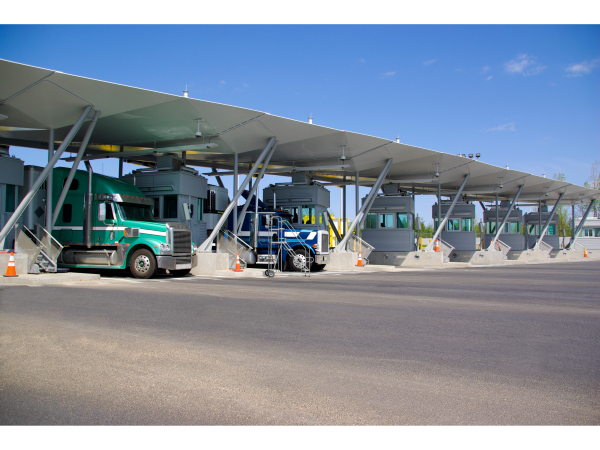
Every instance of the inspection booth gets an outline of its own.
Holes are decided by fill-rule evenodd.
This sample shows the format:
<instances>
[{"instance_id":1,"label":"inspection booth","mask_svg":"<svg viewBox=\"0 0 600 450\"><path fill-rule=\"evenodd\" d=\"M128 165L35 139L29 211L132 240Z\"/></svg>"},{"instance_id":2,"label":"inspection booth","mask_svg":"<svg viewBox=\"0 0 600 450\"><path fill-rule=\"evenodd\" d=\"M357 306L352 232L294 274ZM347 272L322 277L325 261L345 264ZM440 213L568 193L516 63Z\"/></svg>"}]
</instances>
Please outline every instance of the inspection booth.
<instances>
[{"instance_id":1,"label":"inspection booth","mask_svg":"<svg viewBox=\"0 0 600 450\"><path fill-rule=\"evenodd\" d=\"M526 249L525 238L521 231L523 222L523 211L515 207L510 212L510 214L500 234L498 239L510 247L512 251L522 251ZM495 204L484 211L484 223L485 229L484 248L488 248L497 233L497 227L500 226L510 207L511 201L502 201L497 208ZM495 223L498 218L498 224Z\"/></svg>"},{"instance_id":2,"label":"inspection booth","mask_svg":"<svg viewBox=\"0 0 600 450\"><path fill-rule=\"evenodd\" d=\"M131 174L125 175L122 179L136 186L149 198L153 199L154 203L153 213L155 221L165 223L169 222L182 223L188 226L192 233L192 242L196 245L201 244L207 237L207 224L203 216L204 209L203 205L207 197L207 179L199 175L197 171L184 165L178 160L170 156L158 156L156 169L142 169L134 170Z\"/></svg>"},{"instance_id":3,"label":"inspection booth","mask_svg":"<svg viewBox=\"0 0 600 450\"><path fill-rule=\"evenodd\" d=\"M542 205L540 210L535 212L531 212L524 215L524 223L526 236L526 243L527 249L532 249L535 245L539 237L541 230L552 212L548 211L548 206ZM560 246L558 231L558 214L555 214L551 221L547 231L543 238L543 242L551 246L555 250L559 250Z\"/></svg>"},{"instance_id":4,"label":"inspection booth","mask_svg":"<svg viewBox=\"0 0 600 450\"><path fill-rule=\"evenodd\" d=\"M0 229L2 229L9 220L18 205L18 201L19 195L23 195L24 167L23 161L9 154L9 150L7 146L0 146ZM14 227L5 239L4 245L0 247L1 251L3 246L5 249L14 249Z\"/></svg>"},{"instance_id":5,"label":"inspection booth","mask_svg":"<svg viewBox=\"0 0 600 450\"><path fill-rule=\"evenodd\" d=\"M477 250L477 243L476 234L474 230L475 216L475 205L469 202L460 202L459 200L456 204L443 229L440 234L440 238L445 242L453 247L457 251L473 251ZM432 216L434 220L434 229L437 229L440 220L444 219L451 205L451 201L441 201L441 219L438 218L438 204L433 205L432 210Z\"/></svg>"},{"instance_id":6,"label":"inspection booth","mask_svg":"<svg viewBox=\"0 0 600 450\"><path fill-rule=\"evenodd\" d=\"M281 209L289 212L292 217L291 225L295 228L300 229L307 229L328 230L329 226L327 216L327 210L330 206L330 192L320 184L305 177L303 181L293 181L299 178L294 176L291 183L282 183L272 184L263 190L263 201L268 209Z\"/></svg>"}]
</instances>

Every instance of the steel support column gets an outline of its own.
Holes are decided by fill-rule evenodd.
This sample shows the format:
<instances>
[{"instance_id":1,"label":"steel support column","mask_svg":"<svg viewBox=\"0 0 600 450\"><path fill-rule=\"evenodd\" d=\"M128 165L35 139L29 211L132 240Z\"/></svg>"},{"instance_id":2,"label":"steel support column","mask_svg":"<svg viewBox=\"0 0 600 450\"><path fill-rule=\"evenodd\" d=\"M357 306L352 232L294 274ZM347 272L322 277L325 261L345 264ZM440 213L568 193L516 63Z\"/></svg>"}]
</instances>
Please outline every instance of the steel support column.
<instances>
[{"instance_id":1,"label":"steel support column","mask_svg":"<svg viewBox=\"0 0 600 450\"><path fill-rule=\"evenodd\" d=\"M362 216L367 214L367 207L379 190L388 172L393 161L390 157L387 161L381 173L376 181L367 198L361 209L351 224L347 232L343 238L338 244L333 251L338 252L344 251L348 240L351 234Z\"/></svg>"},{"instance_id":2,"label":"steel support column","mask_svg":"<svg viewBox=\"0 0 600 450\"><path fill-rule=\"evenodd\" d=\"M222 226L228 218L231 212L237 204L239 198L248 184L251 177L253 176L275 142L275 137L272 137L254 164L250 172L235 194L232 200L224 212L221 218L215 226L210 236L199 246L198 251L203 252L209 252L211 251L210 247ZM233 216L236 218L237 214Z\"/></svg>"},{"instance_id":3,"label":"steel support column","mask_svg":"<svg viewBox=\"0 0 600 450\"><path fill-rule=\"evenodd\" d=\"M119 158L119 170L118 175L119 179L122 179L123 175L123 165L124 163L123 158ZM119 151L122 152L124 151L124 147L122 144Z\"/></svg>"},{"instance_id":4,"label":"steel support column","mask_svg":"<svg viewBox=\"0 0 600 450\"><path fill-rule=\"evenodd\" d=\"M595 201L596 200L592 199L588 208L582 217L578 226L576 230L572 231L572 237L567 247L568 250L571 250L574 246L574 245L583 226L590 212L592 211ZM574 211L574 204L573 206L573 213ZM573 220L573 225L574 223L574 219ZM574 217L574 213L573 216Z\"/></svg>"},{"instance_id":5,"label":"steel support column","mask_svg":"<svg viewBox=\"0 0 600 450\"><path fill-rule=\"evenodd\" d=\"M356 192L355 193L355 214L358 214L359 208L359 202L360 198L359 191L360 184L359 183L359 171L356 171L355 180L355 188ZM356 227L354 231L356 235L358 235L361 228L357 227Z\"/></svg>"},{"instance_id":6,"label":"steel support column","mask_svg":"<svg viewBox=\"0 0 600 450\"><path fill-rule=\"evenodd\" d=\"M548 218L544 225L543 229L540 233L540 234L539 238L534 247L534 251L538 249L541 242L542 242L543 238L546 233L552 219L566 191L562 193L561 193Z\"/></svg>"},{"instance_id":7,"label":"steel support column","mask_svg":"<svg viewBox=\"0 0 600 450\"><path fill-rule=\"evenodd\" d=\"M259 182L263 177L272 156L273 155L277 145L277 140L275 142L265 159L253 187L250 190L247 198L243 208L239 216L238 223L238 227L235 231L236 234L239 234L243 224L247 210L250 205L252 199L254 195L258 188ZM258 201L258 193L257 197L256 204Z\"/></svg>"},{"instance_id":8,"label":"steel support column","mask_svg":"<svg viewBox=\"0 0 600 450\"><path fill-rule=\"evenodd\" d=\"M569 248L570 248L571 243L575 241L574 240L575 234L574 235L575 229L575 205L573 202L572 207L572 219L571 234L571 238L568 246L566 247Z\"/></svg>"},{"instance_id":9,"label":"steel support column","mask_svg":"<svg viewBox=\"0 0 600 450\"><path fill-rule=\"evenodd\" d=\"M45 219L47 232L52 233L52 227L54 222L52 221L53 213L52 203L53 183L53 173L54 172L50 171L47 178L46 187L46 214ZM49 164L54 154L54 129L50 128L49 131L48 159Z\"/></svg>"},{"instance_id":10,"label":"steel support column","mask_svg":"<svg viewBox=\"0 0 600 450\"><path fill-rule=\"evenodd\" d=\"M92 109L92 106L87 106L78 120L73 126L59 147L46 167L39 176L27 194L13 213L3 228L0 232L0 248L4 248L4 241L9 232L18 220L29 204L37 192L42 183L46 180L49 173L62 155L64 151L69 145L76 134L79 130Z\"/></svg>"},{"instance_id":11,"label":"steel support column","mask_svg":"<svg viewBox=\"0 0 600 450\"><path fill-rule=\"evenodd\" d=\"M64 185L54 210L52 218L52 227L56 222L59 214L77 169L85 151L100 114L100 111L95 111L93 118L88 127L77 154ZM120 174L119 179L122 177L122 159L119 159L120 163Z\"/></svg>"},{"instance_id":12,"label":"steel support column","mask_svg":"<svg viewBox=\"0 0 600 450\"><path fill-rule=\"evenodd\" d=\"M342 188L343 206L343 225L342 227L343 235L344 237L347 233L347 212L346 207L347 199L346 192L347 194L346 184L344 184ZM344 182L346 181L346 177L344 174L344 179L343 177Z\"/></svg>"},{"instance_id":13,"label":"steel support column","mask_svg":"<svg viewBox=\"0 0 600 450\"><path fill-rule=\"evenodd\" d=\"M524 186L525 185L520 185L517 193L509 208L507 213L504 218L502 223L499 228L497 222L496 223L497 228L496 233L487 250L494 250L494 246L496 243L501 233L502 229L508 220L510 216L510 214L514 207ZM496 209L496 213L498 216L498 209Z\"/></svg>"},{"instance_id":14,"label":"steel support column","mask_svg":"<svg viewBox=\"0 0 600 450\"><path fill-rule=\"evenodd\" d=\"M233 188L233 192L237 192L238 190L238 185L239 181L238 174L238 154L237 151L234 155L234 171ZM238 204L237 199L235 202L234 209L235 209L233 217L233 227L234 233L238 228L237 226L238 220L237 208Z\"/></svg>"},{"instance_id":15,"label":"steel support column","mask_svg":"<svg viewBox=\"0 0 600 450\"><path fill-rule=\"evenodd\" d=\"M446 223L453 210L453 209L457 202L467 181L469 178L470 174L467 174L455 196L442 222L440 222L438 228L433 236L431 241L425 249L425 251L432 251L435 241L438 237ZM441 204L438 208L438 211L441 211ZM438 221L440 217L438 214Z\"/></svg>"}]
</instances>

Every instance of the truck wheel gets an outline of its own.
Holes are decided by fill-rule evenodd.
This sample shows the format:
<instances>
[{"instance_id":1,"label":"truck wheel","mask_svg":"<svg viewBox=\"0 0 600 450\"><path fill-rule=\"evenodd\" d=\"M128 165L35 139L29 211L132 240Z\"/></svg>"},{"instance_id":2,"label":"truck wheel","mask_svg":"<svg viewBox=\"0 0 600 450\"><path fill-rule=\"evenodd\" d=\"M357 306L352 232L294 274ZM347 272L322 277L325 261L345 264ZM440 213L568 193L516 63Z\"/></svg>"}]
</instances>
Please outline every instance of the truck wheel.
<instances>
[{"instance_id":1,"label":"truck wheel","mask_svg":"<svg viewBox=\"0 0 600 450\"><path fill-rule=\"evenodd\" d=\"M304 266L308 267L308 252L304 249L297 249L299 250L294 250L295 256L288 254L287 262L287 266L291 271L300 272Z\"/></svg>"},{"instance_id":2,"label":"truck wheel","mask_svg":"<svg viewBox=\"0 0 600 450\"><path fill-rule=\"evenodd\" d=\"M157 269L157 264L154 255L149 250L141 248L134 252L130 259L129 267L134 277L144 279L151 278L155 273Z\"/></svg>"},{"instance_id":3,"label":"truck wheel","mask_svg":"<svg viewBox=\"0 0 600 450\"><path fill-rule=\"evenodd\" d=\"M178 277L183 277L190 273L191 269L183 269L179 270L170 270L170 272L173 276Z\"/></svg>"},{"instance_id":4,"label":"truck wheel","mask_svg":"<svg viewBox=\"0 0 600 450\"><path fill-rule=\"evenodd\" d=\"M324 264L313 264L311 267L311 271L316 272L318 272L324 269L326 265Z\"/></svg>"}]
</instances>

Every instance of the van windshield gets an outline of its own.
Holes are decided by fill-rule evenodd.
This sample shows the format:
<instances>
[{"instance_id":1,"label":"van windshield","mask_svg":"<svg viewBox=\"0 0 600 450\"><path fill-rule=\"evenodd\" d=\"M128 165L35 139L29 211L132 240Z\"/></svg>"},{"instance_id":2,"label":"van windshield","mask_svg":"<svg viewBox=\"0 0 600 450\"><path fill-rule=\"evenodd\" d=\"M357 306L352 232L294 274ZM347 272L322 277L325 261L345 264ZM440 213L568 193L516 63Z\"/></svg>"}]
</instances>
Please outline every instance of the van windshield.
<instances>
[{"instance_id":1,"label":"van windshield","mask_svg":"<svg viewBox=\"0 0 600 450\"><path fill-rule=\"evenodd\" d=\"M123 220L131 220L151 222L155 222L152 212L152 207L148 205L131 204L121 203L117 203L117 207Z\"/></svg>"}]
</instances>

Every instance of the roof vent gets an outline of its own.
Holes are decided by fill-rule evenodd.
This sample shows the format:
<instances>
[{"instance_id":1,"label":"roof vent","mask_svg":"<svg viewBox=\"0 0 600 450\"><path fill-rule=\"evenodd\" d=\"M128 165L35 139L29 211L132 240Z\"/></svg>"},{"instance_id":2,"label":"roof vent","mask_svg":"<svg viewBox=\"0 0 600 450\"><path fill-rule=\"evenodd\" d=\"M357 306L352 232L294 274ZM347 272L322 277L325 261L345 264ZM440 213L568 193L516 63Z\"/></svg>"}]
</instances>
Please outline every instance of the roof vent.
<instances>
[{"instance_id":1,"label":"roof vent","mask_svg":"<svg viewBox=\"0 0 600 450\"><path fill-rule=\"evenodd\" d=\"M308 123L310 124L314 124L313 123L312 113L311 113L308 119Z\"/></svg>"},{"instance_id":2,"label":"roof vent","mask_svg":"<svg viewBox=\"0 0 600 450\"><path fill-rule=\"evenodd\" d=\"M187 84L186 87L184 91L183 92L183 96L186 98L188 98L188 95Z\"/></svg>"},{"instance_id":3,"label":"roof vent","mask_svg":"<svg viewBox=\"0 0 600 450\"><path fill-rule=\"evenodd\" d=\"M400 142L399 133L396 139L396 143L400 143Z\"/></svg>"}]
</instances>

